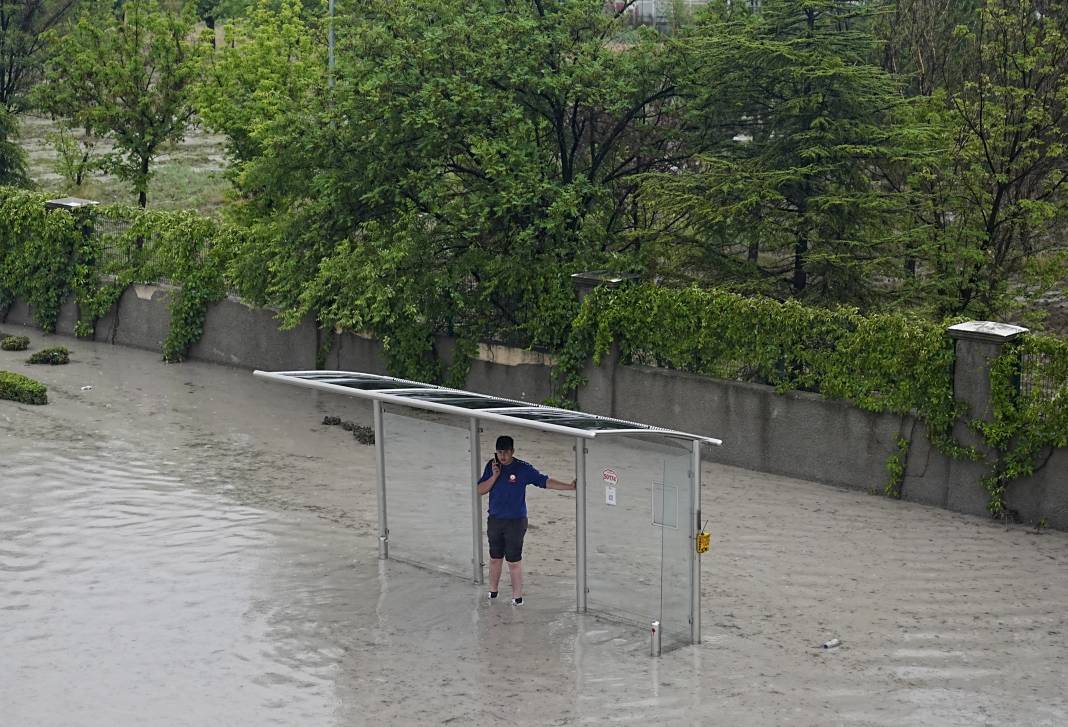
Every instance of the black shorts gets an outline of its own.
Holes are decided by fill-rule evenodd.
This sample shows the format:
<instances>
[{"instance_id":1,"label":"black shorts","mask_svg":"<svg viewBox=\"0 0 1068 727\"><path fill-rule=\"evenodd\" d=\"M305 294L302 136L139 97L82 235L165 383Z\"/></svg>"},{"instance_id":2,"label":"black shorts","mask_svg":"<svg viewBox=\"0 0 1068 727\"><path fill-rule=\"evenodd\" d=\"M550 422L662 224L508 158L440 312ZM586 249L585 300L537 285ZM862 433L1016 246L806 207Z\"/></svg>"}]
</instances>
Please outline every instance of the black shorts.
<instances>
[{"instance_id":1,"label":"black shorts","mask_svg":"<svg viewBox=\"0 0 1068 727\"><path fill-rule=\"evenodd\" d=\"M527 518L507 519L503 518L487 517L487 534L491 559L499 559L503 557L510 563L519 562L522 558L522 551L524 538L528 522Z\"/></svg>"}]
</instances>

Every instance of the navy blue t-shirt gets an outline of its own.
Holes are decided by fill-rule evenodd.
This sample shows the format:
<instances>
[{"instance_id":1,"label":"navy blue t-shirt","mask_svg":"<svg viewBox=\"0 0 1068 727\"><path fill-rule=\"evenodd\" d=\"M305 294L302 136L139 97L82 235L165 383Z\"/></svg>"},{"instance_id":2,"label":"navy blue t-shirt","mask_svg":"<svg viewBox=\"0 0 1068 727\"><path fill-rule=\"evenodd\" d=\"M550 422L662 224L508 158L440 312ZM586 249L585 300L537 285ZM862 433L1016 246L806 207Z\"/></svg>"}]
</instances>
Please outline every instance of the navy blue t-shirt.
<instances>
[{"instance_id":1,"label":"navy blue t-shirt","mask_svg":"<svg viewBox=\"0 0 1068 727\"><path fill-rule=\"evenodd\" d=\"M489 492L488 514L490 517L511 519L528 517L525 501L525 492L527 484L546 488L549 476L541 473L525 461L514 458L509 465L501 467L500 475ZM484 482L492 477L492 464L487 463L479 483Z\"/></svg>"}]
</instances>

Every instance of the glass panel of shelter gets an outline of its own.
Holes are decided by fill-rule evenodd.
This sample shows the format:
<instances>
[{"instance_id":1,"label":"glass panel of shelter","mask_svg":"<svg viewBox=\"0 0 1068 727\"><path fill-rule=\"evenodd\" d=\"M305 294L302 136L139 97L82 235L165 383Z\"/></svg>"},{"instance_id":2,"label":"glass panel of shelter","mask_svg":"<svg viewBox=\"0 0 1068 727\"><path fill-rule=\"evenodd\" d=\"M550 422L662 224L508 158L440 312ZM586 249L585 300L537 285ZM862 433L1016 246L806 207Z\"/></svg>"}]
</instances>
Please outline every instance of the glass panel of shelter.
<instances>
[{"instance_id":1,"label":"glass panel of shelter","mask_svg":"<svg viewBox=\"0 0 1068 727\"><path fill-rule=\"evenodd\" d=\"M549 408L530 408L526 409L500 412L509 416L535 422L549 423L585 431L603 431L647 429L648 427L627 422L598 417L565 410L556 410Z\"/></svg>"},{"instance_id":2,"label":"glass panel of shelter","mask_svg":"<svg viewBox=\"0 0 1068 727\"><path fill-rule=\"evenodd\" d=\"M692 449L670 440L649 441L648 437L608 436L587 442L586 534L588 610L648 628L652 621L661 621L662 646L665 650L690 643L691 572L690 568L692 480L690 473Z\"/></svg>"},{"instance_id":3,"label":"glass panel of shelter","mask_svg":"<svg viewBox=\"0 0 1068 727\"><path fill-rule=\"evenodd\" d=\"M386 482L386 511L390 557L469 579L472 573L471 497L472 497L469 418L416 410L406 407L384 405L383 412Z\"/></svg>"},{"instance_id":4,"label":"glass panel of shelter","mask_svg":"<svg viewBox=\"0 0 1068 727\"><path fill-rule=\"evenodd\" d=\"M295 378L341 384L353 388L367 390L390 389L435 389L432 385L416 382L412 382L368 375L352 374L341 372L302 372L302 373L289 374Z\"/></svg>"},{"instance_id":5,"label":"glass panel of shelter","mask_svg":"<svg viewBox=\"0 0 1068 727\"><path fill-rule=\"evenodd\" d=\"M413 400L439 403L469 409L504 409L527 406L502 399L491 397L474 395L458 391L432 389L424 391L407 391L396 394L400 397Z\"/></svg>"},{"instance_id":6,"label":"glass panel of shelter","mask_svg":"<svg viewBox=\"0 0 1068 727\"><path fill-rule=\"evenodd\" d=\"M330 379L323 382L348 388L357 389L365 391L381 391L388 392L391 390L407 390L415 387L407 383L384 380L337 379Z\"/></svg>"},{"instance_id":7,"label":"glass panel of shelter","mask_svg":"<svg viewBox=\"0 0 1068 727\"><path fill-rule=\"evenodd\" d=\"M665 513L660 532L662 549L661 576L663 598L661 605L661 636L663 648L672 648L691 643L690 625L693 587L691 561L696 555L692 529L693 519L693 457L692 442L681 443L676 440L662 460L664 468L662 500L654 488L654 511L661 502Z\"/></svg>"}]
</instances>

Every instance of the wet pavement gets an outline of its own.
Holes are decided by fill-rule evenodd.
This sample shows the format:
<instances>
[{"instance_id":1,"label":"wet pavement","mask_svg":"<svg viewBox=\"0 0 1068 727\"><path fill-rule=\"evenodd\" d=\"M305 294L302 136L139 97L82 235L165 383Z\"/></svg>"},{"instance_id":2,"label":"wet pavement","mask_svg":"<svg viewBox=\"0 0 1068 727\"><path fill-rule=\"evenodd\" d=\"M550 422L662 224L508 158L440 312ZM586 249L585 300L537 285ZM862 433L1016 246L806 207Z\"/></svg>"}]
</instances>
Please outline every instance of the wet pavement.
<instances>
[{"instance_id":1,"label":"wet pavement","mask_svg":"<svg viewBox=\"0 0 1068 727\"><path fill-rule=\"evenodd\" d=\"M712 517L713 549L703 560L704 643L650 659L644 631L574 613L573 495L555 492L531 494L525 608L486 602L481 588L449 576L377 559L374 453L339 428L320 425L324 413L370 424L370 408L359 402L257 381L244 371L202 364L163 365L157 354L29 333L36 347L63 343L74 351L68 367L32 367L21 353L0 352L0 368L28 374L48 384L51 404L37 408L0 400L0 725L344 725L389 724L1060 725L1067 724L1068 538L863 494L882 483L858 483L858 492L705 464L704 510ZM517 452L562 480L570 473L570 441L519 431ZM818 648L833 636L844 642L835 650Z\"/></svg>"}]
</instances>

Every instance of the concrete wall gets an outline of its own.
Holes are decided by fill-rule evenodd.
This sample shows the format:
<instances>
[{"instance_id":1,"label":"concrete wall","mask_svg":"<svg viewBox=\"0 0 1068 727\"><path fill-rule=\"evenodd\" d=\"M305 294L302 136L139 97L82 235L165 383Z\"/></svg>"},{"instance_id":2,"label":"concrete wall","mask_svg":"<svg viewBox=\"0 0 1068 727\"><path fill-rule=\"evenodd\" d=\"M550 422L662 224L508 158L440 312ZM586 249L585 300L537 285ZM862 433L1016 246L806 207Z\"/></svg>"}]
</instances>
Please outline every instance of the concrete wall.
<instances>
[{"instance_id":1,"label":"concrete wall","mask_svg":"<svg viewBox=\"0 0 1068 727\"><path fill-rule=\"evenodd\" d=\"M548 354L503 346L498 344L482 343L476 359L472 361L465 388L472 391L490 393L507 398L534 403L542 403L553 395L550 374L554 361Z\"/></svg>"},{"instance_id":2,"label":"concrete wall","mask_svg":"<svg viewBox=\"0 0 1068 727\"><path fill-rule=\"evenodd\" d=\"M840 401L829 401L811 393L791 392L779 395L769 386L723 381L662 369L622 366L616 371L614 416L717 437L725 444L709 452L709 458L727 464L851 487L881 490L887 478L884 462L896 450L895 439L907 425L902 417L872 414Z\"/></svg>"},{"instance_id":3,"label":"concrete wall","mask_svg":"<svg viewBox=\"0 0 1068 727\"><path fill-rule=\"evenodd\" d=\"M725 446L707 449L707 460L879 493L887 481L886 461L896 452L896 439L901 435L912 441L902 491L905 499L974 514L984 515L987 497L980 483L987 465L947 458L929 445L923 425L910 417L864 412L846 403L797 392L778 394L771 387L712 379L663 369L620 365L613 351L597 366L587 366L588 384L577 395L582 410L720 438ZM233 299L214 304L208 314L203 339L190 350L193 358L251 369L278 370L314 369L322 333L309 321L290 331L279 331L273 312L249 307ZM542 402L553 393L550 372L553 361L549 355L484 343L472 365L465 389L532 402ZM159 351L168 329L170 290L164 286L131 286L115 310L98 323L95 339ZM1035 476L1011 485L1007 504L1029 523L1045 516L1053 527L1068 529L1068 450L1057 450ZM387 374L386 359L379 341L346 332L338 335L325 361L325 368ZM970 401L982 401L983 384L974 380L987 374L966 368L965 363L982 368L992 351L981 346L960 350L955 384ZM32 310L17 302L6 315L5 330L12 331L13 324L32 325ZM77 311L68 304L60 317L59 332L71 335ZM453 341L439 337L435 346L448 358Z\"/></svg>"},{"instance_id":4,"label":"concrete wall","mask_svg":"<svg viewBox=\"0 0 1068 727\"><path fill-rule=\"evenodd\" d=\"M235 299L226 299L209 308L201 340L192 346L189 353L191 358L250 369L265 368L262 364L270 362L269 368L276 370L311 370L316 368L317 332L314 322L304 321L292 330L281 331L274 311L250 307Z\"/></svg>"}]
</instances>

